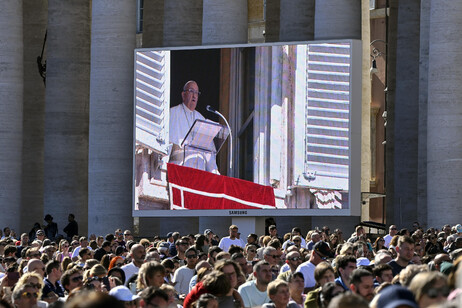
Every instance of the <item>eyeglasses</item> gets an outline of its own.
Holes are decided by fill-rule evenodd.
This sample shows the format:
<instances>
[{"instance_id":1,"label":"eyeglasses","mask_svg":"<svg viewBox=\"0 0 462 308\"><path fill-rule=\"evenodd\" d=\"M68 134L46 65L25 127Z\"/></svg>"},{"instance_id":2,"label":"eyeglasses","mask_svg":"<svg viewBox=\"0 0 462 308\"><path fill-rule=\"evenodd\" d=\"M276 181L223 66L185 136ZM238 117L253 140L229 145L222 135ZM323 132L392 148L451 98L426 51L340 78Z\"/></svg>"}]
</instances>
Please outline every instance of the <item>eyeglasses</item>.
<instances>
[{"instance_id":1,"label":"eyeglasses","mask_svg":"<svg viewBox=\"0 0 462 308\"><path fill-rule=\"evenodd\" d=\"M430 288L426 293L428 297L432 298L436 298L440 296L448 297L446 296L448 296L450 292L449 287L445 286L444 287L438 288Z\"/></svg>"},{"instance_id":2,"label":"eyeglasses","mask_svg":"<svg viewBox=\"0 0 462 308\"><path fill-rule=\"evenodd\" d=\"M254 249L249 249L248 252L256 253L255 252L257 251Z\"/></svg>"},{"instance_id":3,"label":"eyeglasses","mask_svg":"<svg viewBox=\"0 0 462 308\"><path fill-rule=\"evenodd\" d=\"M31 293L29 292L24 292L20 295L25 298L27 297L29 299L33 297L36 298L38 298L38 294L40 293L36 292Z\"/></svg>"},{"instance_id":4,"label":"eyeglasses","mask_svg":"<svg viewBox=\"0 0 462 308\"><path fill-rule=\"evenodd\" d=\"M123 235L125 236L131 236L131 234L129 233L125 234Z\"/></svg>"},{"instance_id":5,"label":"eyeglasses","mask_svg":"<svg viewBox=\"0 0 462 308\"><path fill-rule=\"evenodd\" d=\"M291 257L293 258L289 258L286 260L295 261L302 260L302 258L300 257Z\"/></svg>"},{"instance_id":6,"label":"eyeglasses","mask_svg":"<svg viewBox=\"0 0 462 308\"><path fill-rule=\"evenodd\" d=\"M302 241L298 240L294 240L293 242L296 243L300 243Z\"/></svg>"},{"instance_id":7,"label":"eyeglasses","mask_svg":"<svg viewBox=\"0 0 462 308\"><path fill-rule=\"evenodd\" d=\"M188 245L189 247L189 243L183 242L181 242L180 245Z\"/></svg>"},{"instance_id":8,"label":"eyeglasses","mask_svg":"<svg viewBox=\"0 0 462 308\"><path fill-rule=\"evenodd\" d=\"M390 228L390 230L397 230L397 228Z\"/></svg>"},{"instance_id":9,"label":"eyeglasses","mask_svg":"<svg viewBox=\"0 0 462 308\"><path fill-rule=\"evenodd\" d=\"M78 282L83 280L83 276L78 276L74 277L71 279L73 283L74 282Z\"/></svg>"},{"instance_id":10,"label":"eyeglasses","mask_svg":"<svg viewBox=\"0 0 462 308\"><path fill-rule=\"evenodd\" d=\"M189 259L196 258L197 258L197 255L195 254L193 255L189 255L185 257Z\"/></svg>"},{"instance_id":11,"label":"eyeglasses","mask_svg":"<svg viewBox=\"0 0 462 308\"><path fill-rule=\"evenodd\" d=\"M200 93L202 92L191 89L187 89L183 91L186 92L187 92L191 94L195 94L199 96L202 94Z\"/></svg>"},{"instance_id":12,"label":"eyeglasses","mask_svg":"<svg viewBox=\"0 0 462 308\"><path fill-rule=\"evenodd\" d=\"M70 246L68 245L64 245L63 248L68 248Z\"/></svg>"},{"instance_id":13,"label":"eyeglasses","mask_svg":"<svg viewBox=\"0 0 462 308\"><path fill-rule=\"evenodd\" d=\"M268 255L268 256L273 258L276 259L280 258L280 256L278 255Z\"/></svg>"}]
</instances>

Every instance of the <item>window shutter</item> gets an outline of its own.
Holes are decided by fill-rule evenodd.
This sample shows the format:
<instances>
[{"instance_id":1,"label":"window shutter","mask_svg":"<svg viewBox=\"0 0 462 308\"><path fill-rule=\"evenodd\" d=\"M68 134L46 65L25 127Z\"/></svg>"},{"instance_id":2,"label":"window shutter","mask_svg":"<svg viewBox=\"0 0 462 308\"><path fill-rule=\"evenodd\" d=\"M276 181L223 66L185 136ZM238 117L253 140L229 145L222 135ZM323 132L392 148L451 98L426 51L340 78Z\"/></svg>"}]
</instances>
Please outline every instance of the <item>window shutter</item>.
<instances>
[{"instance_id":1,"label":"window shutter","mask_svg":"<svg viewBox=\"0 0 462 308\"><path fill-rule=\"evenodd\" d=\"M306 76L307 82L305 112L305 152L304 171L303 175L311 187L322 189L348 190L349 170L349 161L350 153L349 149L350 89L350 43L341 44L324 43L322 44L310 44L307 49L306 60L307 72Z\"/></svg>"},{"instance_id":2,"label":"window shutter","mask_svg":"<svg viewBox=\"0 0 462 308\"><path fill-rule=\"evenodd\" d=\"M142 52L136 52L136 70L135 97L136 103L135 107L136 111L136 140L137 144L144 146L160 154L166 155L168 151L169 104L170 94L170 51L144 51Z\"/></svg>"}]
</instances>

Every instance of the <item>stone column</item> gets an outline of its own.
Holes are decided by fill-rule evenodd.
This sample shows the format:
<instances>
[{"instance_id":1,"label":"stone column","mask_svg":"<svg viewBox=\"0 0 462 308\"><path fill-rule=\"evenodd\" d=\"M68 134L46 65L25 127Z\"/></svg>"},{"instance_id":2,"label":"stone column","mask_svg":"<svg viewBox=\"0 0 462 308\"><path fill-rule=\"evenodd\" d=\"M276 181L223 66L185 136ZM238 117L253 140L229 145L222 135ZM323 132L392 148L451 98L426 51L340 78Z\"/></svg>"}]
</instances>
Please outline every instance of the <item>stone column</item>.
<instances>
[{"instance_id":1,"label":"stone column","mask_svg":"<svg viewBox=\"0 0 462 308\"><path fill-rule=\"evenodd\" d=\"M203 0L203 14L202 37L202 45L222 44L247 43L248 33L248 28L247 1L243 0L235 0L231 1L225 0Z\"/></svg>"},{"instance_id":2,"label":"stone column","mask_svg":"<svg viewBox=\"0 0 462 308\"><path fill-rule=\"evenodd\" d=\"M430 33L430 15L431 3L430 1L422 0L421 3L420 26L420 45L419 92L418 127L419 131L418 140L418 172L417 221L422 222L427 222L427 124L428 92L429 39Z\"/></svg>"},{"instance_id":3,"label":"stone column","mask_svg":"<svg viewBox=\"0 0 462 308\"><path fill-rule=\"evenodd\" d=\"M23 0L24 54L24 97L23 144L22 159L24 172L22 178L22 189L21 231L29 231L35 222L42 222L43 217L44 151L45 103L45 85L41 77L38 72L37 63L37 58L41 52L47 27L48 5L48 0ZM42 62L43 64L46 59L46 51Z\"/></svg>"},{"instance_id":4,"label":"stone column","mask_svg":"<svg viewBox=\"0 0 462 308\"><path fill-rule=\"evenodd\" d=\"M361 145L361 191L366 192L370 191L371 167L371 92L370 59L369 55L371 50L370 43L370 17L369 0L361 0L362 22L361 28L362 42L362 51L363 55L362 60L362 96ZM361 221L370 220L371 213L369 200L366 204L362 204L361 211Z\"/></svg>"},{"instance_id":5,"label":"stone column","mask_svg":"<svg viewBox=\"0 0 462 308\"><path fill-rule=\"evenodd\" d=\"M323 0L315 2L315 29L314 36L315 40L338 39L361 39L361 0Z\"/></svg>"},{"instance_id":6,"label":"stone column","mask_svg":"<svg viewBox=\"0 0 462 308\"><path fill-rule=\"evenodd\" d=\"M153 1L144 1L144 19L143 42L143 47L177 46L194 45L200 45L202 38L202 26L203 0L190 0L186 1L182 0L157 0Z\"/></svg>"},{"instance_id":7,"label":"stone column","mask_svg":"<svg viewBox=\"0 0 462 308\"><path fill-rule=\"evenodd\" d=\"M444 224L458 224L462 219L462 213L460 204L462 197L461 183L462 179L462 86L462 31L462 2L457 1L433 0L431 4L428 81L428 121L427 132L428 136L427 143L427 177L428 227L440 227Z\"/></svg>"},{"instance_id":8,"label":"stone column","mask_svg":"<svg viewBox=\"0 0 462 308\"><path fill-rule=\"evenodd\" d=\"M297 41L312 40L314 39L315 7L315 0L292 0L288 1L280 1L280 20L279 41Z\"/></svg>"},{"instance_id":9,"label":"stone column","mask_svg":"<svg viewBox=\"0 0 462 308\"><path fill-rule=\"evenodd\" d=\"M47 70L46 104L45 111L44 190L44 214L50 213L58 224L61 233L63 227L67 224L67 217L69 213L74 213L79 224L79 234L86 234L87 228L88 182L88 123L89 101L90 57L90 23L89 14L90 10L88 1L72 0L67 1L55 0L49 0L48 11Z\"/></svg>"},{"instance_id":10,"label":"stone column","mask_svg":"<svg viewBox=\"0 0 462 308\"><path fill-rule=\"evenodd\" d=\"M23 129L23 35L22 1L12 0L0 1L0 95L2 99L0 106L0 208L2 213L0 217L0 224L1 228L8 226L18 231L20 219L21 189L22 155Z\"/></svg>"},{"instance_id":11,"label":"stone column","mask_svg":"<svg viewBox=\"0 0 462 308\"><path fill-rule=\"evenodd\" d=\"M133 133L133 74L134 66L133 52L136 41L136 5L134 1L122 1L100 0L92 2L91 56L90 117L89 139L88 194L88 211L89 233L104 234L110 230L132 228L132 187Z\"/></svg>"}]
</instances>

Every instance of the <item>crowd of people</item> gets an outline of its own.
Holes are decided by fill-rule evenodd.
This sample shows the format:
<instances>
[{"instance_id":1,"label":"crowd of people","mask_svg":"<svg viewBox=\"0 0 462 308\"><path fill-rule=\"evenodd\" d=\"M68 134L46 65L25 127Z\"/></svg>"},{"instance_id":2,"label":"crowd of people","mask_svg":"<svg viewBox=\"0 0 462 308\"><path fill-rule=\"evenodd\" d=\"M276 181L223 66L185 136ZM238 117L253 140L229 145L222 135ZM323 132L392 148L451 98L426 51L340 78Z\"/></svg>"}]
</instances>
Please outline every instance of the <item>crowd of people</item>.
<instances>
[{"instance_id":1,"label":"crowd of people","mask_svg":"<svg viewBox=\"0 0 462 308\"><path fill-rule=\"evenodd\" d=\"M73 307L260 307L353 308L370 307L385 308L408 307L461 307L461 290L457 284L462 258L462 225L445 225L441 229L431 228L425 230L415 222L411 230L390 226L386 235L368 234L360 224L349 237L339 229L331 231L328 226L309 231L305 236L297 226L281 237L275 224L269 226L264 235L250 234L244 239L240 237L238 226L230 225L229 236L219 238L210 228L199 234L182 235L178 232L170 232L164 236L135 239L130 231L120 229L104 236L79 236L77 223L71 213L65 232L67 236L60 235L51 215L45 216L46 226L35 226L31 232L21 234L19 238L6 226L3 230L3 235L0 241L0 307Z\"/></svg>"}]
</instances>

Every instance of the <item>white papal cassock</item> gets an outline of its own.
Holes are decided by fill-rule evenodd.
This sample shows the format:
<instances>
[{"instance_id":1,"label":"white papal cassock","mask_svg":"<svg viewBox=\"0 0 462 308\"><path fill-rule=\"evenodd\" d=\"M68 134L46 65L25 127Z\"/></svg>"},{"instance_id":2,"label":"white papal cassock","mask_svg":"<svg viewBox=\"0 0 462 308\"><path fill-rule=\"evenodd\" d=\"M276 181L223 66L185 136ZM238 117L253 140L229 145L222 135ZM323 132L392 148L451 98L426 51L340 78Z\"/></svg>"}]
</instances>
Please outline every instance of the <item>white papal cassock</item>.
<instances>
[{"instance_id":1,"label":"white papal cassock","mask_svg":"<svg viewBox=\"0 0 462 308\"><path fill-rule=\"evenodd\" d=\"M181 143L196 119L206 120L197 110L192 111L182 103L181 104L171 108L170 111L169 136L170 141L173 145L172 151L169 162L172 163L215 173L219 173L217 168L215 155L211 153L206 153L190 149L185 150L180 147Z\"/></svg>"}]
</instances>

